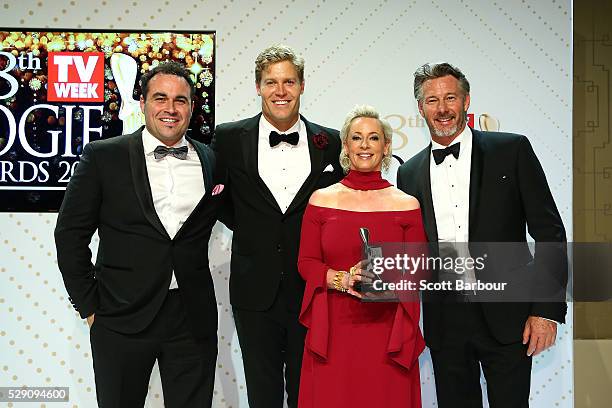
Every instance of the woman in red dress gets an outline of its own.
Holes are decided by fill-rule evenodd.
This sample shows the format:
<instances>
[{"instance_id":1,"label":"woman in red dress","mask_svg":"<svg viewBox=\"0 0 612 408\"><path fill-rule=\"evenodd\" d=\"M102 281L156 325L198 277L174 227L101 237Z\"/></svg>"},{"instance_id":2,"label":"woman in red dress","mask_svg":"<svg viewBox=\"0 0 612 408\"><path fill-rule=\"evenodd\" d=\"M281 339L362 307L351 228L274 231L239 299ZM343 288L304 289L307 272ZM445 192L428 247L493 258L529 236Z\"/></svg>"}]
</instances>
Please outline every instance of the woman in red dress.
<instances>
[{"instance_id":1,"label":"woman in red dress","mask_svg":"<svg viewBox=\"0 0 612 408\"><path fill-rule=\"evenodd\" d=\"M419 326L419 302L361 302L362 293L356 291L355 282L367 280L368 272L361 269L362 247L360 228L368 228L371 242L425 242L425 237L418 200L397 189L381 177L381 168L388 167L391 159L391 128L372 107L358 106L350 112L340 133L343 146L340 162L348 173L341 182L313 193L303 219L298 266L306 285L299 321L308 328L300 381L299 408L360 407L421 408L421 402L418 357L425 347Z\"/></svg>"}]
</instances>

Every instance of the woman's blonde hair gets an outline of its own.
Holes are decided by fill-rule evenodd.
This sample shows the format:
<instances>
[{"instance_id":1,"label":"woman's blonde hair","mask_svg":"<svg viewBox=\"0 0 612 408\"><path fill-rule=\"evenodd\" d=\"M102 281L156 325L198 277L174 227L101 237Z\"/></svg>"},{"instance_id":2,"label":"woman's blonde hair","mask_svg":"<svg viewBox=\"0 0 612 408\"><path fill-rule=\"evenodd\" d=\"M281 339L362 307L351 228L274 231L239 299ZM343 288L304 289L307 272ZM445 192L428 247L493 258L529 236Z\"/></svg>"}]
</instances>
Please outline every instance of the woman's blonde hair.
<instances>
[{"instance_id":1,"label":"woman's blonde hair","mask_svg":"<svg viewBox=\"0 0 612 408\"><path fill-rule=\"evenodd\" d=\"M381 168L386 172L390 166L392 158L392 137L393 131L389 123L385 119L381 119L378 111L374 107L367 105L356 105L346 116L344 123L340 132L340 136L342 147L340 155L340 163L345 173L347 173L350 167L350 160L345 150L346 143L352 122L356 119L361 117L377 119L380 124L384 134L385 143L389 144L388 153L383 158Z\"/></svg>"}]
</instances>

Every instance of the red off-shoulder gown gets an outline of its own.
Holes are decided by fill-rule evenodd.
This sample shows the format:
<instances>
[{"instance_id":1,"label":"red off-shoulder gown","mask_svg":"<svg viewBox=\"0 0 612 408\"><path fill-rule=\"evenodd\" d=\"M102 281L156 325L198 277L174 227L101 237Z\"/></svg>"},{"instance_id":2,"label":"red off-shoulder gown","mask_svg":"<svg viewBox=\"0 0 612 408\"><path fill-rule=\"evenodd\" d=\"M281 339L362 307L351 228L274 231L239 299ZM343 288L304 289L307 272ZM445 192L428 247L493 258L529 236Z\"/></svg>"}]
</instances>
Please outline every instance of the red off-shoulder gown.
<instances>
[{"instance_id":1,"label":"red off-shoulder gown","mask_svg":"<svg viewBox=\"0 0 612 408\"><path fill-rule=\"evenodd\" d=\"M421 401L418 357L424 348L424 342L418 325L420 309L419 302L401 302L367 303L347 294L326 288L326 273L329 268L347 271L361 259L361 243L359 227L369 228L371 242L422 242L426 241L419 209L407 211L358 212L308 205L304 215L298 264L300 274L307 281L299 320L307 329L299 392L299 408L351 407L421 408Z\"/></svg>"}]
</instances>

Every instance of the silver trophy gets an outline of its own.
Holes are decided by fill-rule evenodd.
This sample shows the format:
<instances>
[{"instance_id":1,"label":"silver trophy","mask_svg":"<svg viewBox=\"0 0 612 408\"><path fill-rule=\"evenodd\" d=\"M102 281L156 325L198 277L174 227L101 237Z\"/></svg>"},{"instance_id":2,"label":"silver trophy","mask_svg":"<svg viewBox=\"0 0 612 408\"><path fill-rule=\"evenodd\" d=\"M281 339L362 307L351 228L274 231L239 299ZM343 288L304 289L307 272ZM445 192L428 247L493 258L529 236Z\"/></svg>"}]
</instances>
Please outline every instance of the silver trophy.
<instances>
[{"instance_id":1,"label":"silver trophy","mask_svg":"<svg viewBox=\"0 0 612 408\"><path fill-rule=\"evenodd\" d=\"M370 237L369 230L362 226L359 230L360 235L363 245L363 259L367 260L367 265L365 269L372 278L372 283L365 283L357 282L354 287L356 291L364 293L367 292L375 292L376 290L373 286L375 281L383 281L381 274L375 274L373 271L373 258L380 258L383 256L382 247L370 244Z\"/></svg>"}]
</instances>

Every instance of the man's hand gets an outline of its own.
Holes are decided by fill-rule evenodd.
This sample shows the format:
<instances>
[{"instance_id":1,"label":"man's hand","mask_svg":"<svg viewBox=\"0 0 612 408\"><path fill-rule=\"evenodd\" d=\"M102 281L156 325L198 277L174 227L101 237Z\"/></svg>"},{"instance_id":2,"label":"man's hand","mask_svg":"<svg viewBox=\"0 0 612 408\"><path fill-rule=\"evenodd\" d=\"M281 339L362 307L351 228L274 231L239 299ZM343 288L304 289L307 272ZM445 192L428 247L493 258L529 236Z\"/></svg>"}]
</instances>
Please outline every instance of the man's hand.
<instances>
[{"instance_id":1,"label":"man's hand","mask_svg":"<svg viewBox=\"0 0 612 408\"><path fill-rule=\"evenodd\" d=\"M555 342L557 331L557 323L553 321L540 317L534 316L530 316L527 320L523 334L523 344L529 343L527 351L527 356L535 356L555 344Z\"/></svg>"},{"instance_id":2,"label":"man's hand","mask_svg":"<svg viewBox=\"0 0 612 408\"><path fill-rule=\"evenodd\" d=\"M91 328L92 324L94 323L95 315L96 314L92 314L86 318L87 322L89 328Z\"/></svg>"}]
</instances>

